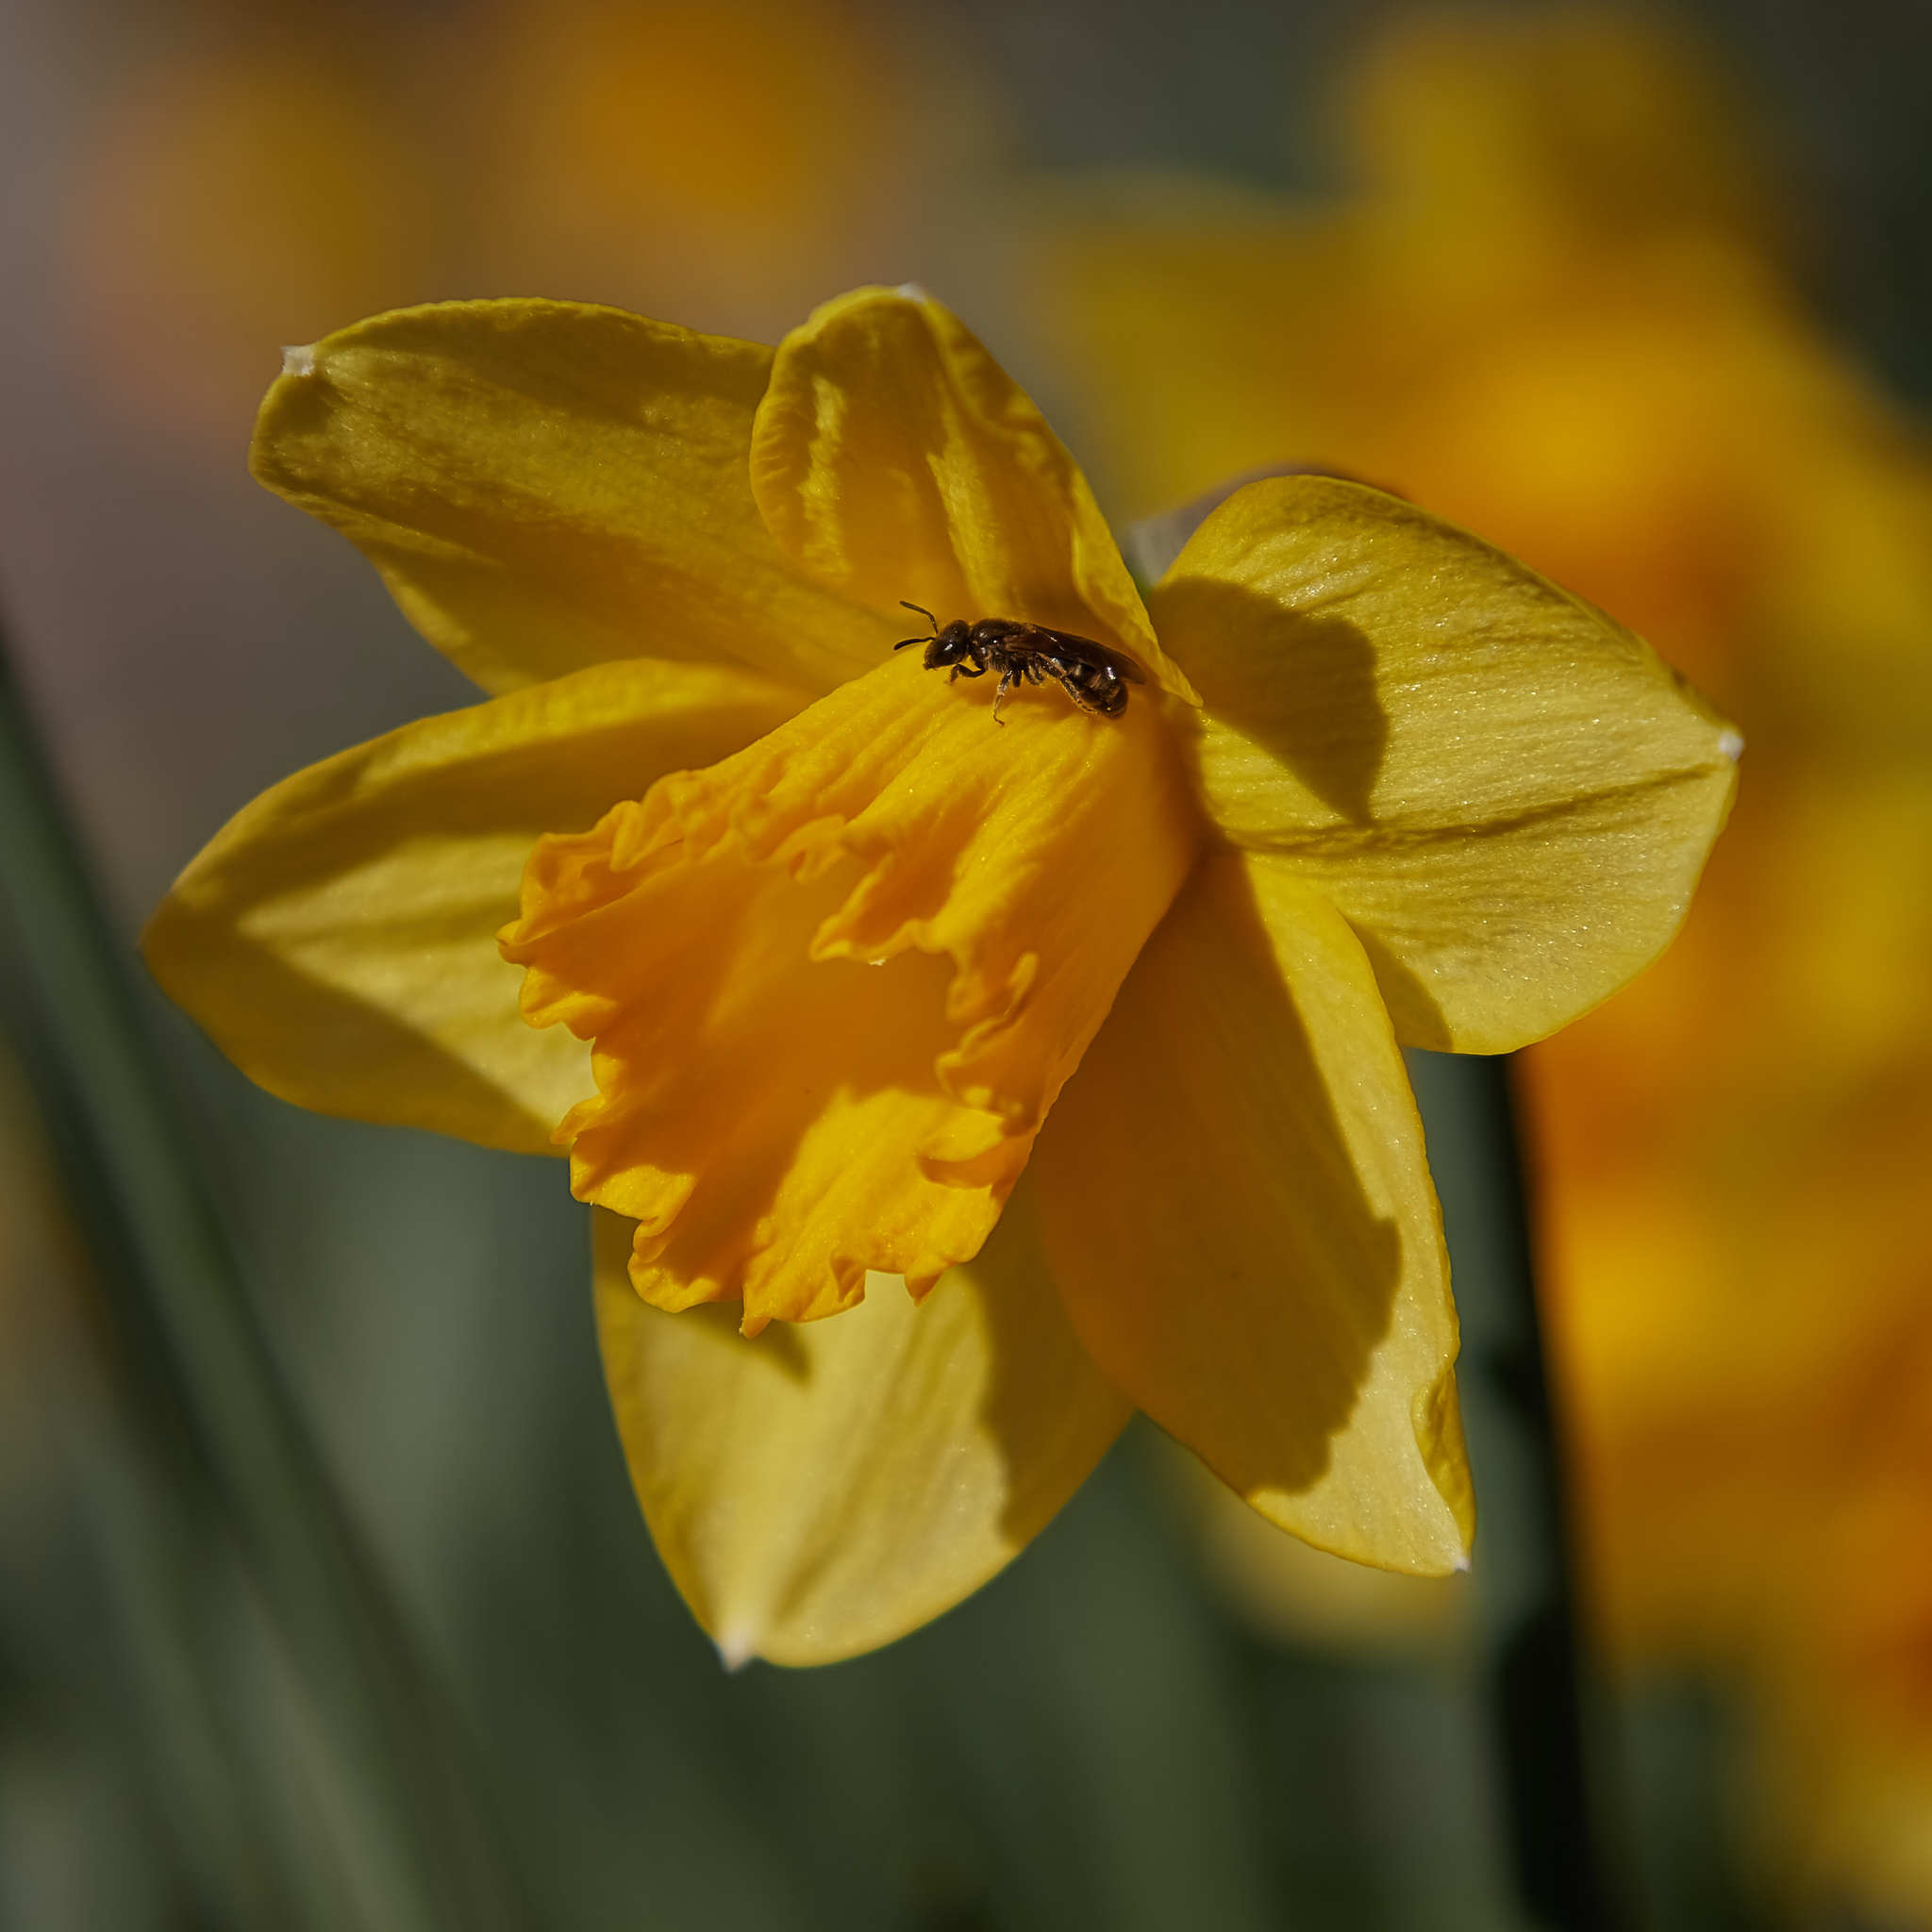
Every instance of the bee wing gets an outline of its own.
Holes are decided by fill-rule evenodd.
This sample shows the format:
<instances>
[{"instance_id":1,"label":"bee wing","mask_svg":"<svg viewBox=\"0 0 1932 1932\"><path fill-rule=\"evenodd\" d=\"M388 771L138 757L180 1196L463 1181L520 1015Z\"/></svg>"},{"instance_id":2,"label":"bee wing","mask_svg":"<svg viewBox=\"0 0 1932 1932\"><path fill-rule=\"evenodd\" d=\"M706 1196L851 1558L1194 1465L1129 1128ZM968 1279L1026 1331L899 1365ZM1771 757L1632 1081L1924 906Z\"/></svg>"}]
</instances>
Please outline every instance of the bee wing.
<instances>
[{"instance_id":1,"label":"bee wing","mask_svg":"<svg viewBox=\"0 0 1932 1932\"><path fill-rule=\"evenodd\" d=\"M1120 650L1100 643L1093 640L1040 626L1028 626L1039 641L1039 647L1055 656L1082 663L1095 670L1109 669L1127 681L1138 684L1145 683L1144 675L1135 660Z\"/></svg>"}]
</instances>

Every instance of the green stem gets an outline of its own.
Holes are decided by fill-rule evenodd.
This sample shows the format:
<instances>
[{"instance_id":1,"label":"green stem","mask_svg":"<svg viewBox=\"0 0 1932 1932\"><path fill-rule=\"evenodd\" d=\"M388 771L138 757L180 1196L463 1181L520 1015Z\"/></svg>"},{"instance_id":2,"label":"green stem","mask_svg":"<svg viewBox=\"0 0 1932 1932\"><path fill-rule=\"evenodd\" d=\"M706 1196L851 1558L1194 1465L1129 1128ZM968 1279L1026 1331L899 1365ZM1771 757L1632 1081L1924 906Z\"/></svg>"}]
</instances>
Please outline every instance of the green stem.
<instances>
[{"instance_id":1,"label":"green stem","mask_svg":"<svg viewBox=\"0 0 1932 1932\"><path fill-rule=\"evenodd\" d=\"M251 1304L138 1005L128 957L101 908L24 708L0 635L0 886L12 913L17 994L7 1016L44 1114L125 1360L141 1370L150 1411L201 1468L275 1616L355 1797L358 1838L385 1927L400 1932L504 1932L530 1921L470 1772L461 1734L425 1669L299 1414Z\"/></svg>"},{"instance_id":2,"label":"green stem","mask_svg":"<svg viewBox=\"0 0 1932 1932\"><path fill-rule=\"evenodd\" d=\"M1571 1540L1564 1508L1563 1459L1538 1308L1528 1202L1507 1058L1415 1054L1410 1065L1428 1132L1431 1163L1441 1193L1463 1337L1458 1376L1479 1504L1479 1527L1474 1567L1482 1663L1495 1730L1513 1874L1522 1904L1534 1924L1569 1932L1605 1932L1623 1922L1589 1772L1589 1737Z\"/></svg>"}]
</instances>

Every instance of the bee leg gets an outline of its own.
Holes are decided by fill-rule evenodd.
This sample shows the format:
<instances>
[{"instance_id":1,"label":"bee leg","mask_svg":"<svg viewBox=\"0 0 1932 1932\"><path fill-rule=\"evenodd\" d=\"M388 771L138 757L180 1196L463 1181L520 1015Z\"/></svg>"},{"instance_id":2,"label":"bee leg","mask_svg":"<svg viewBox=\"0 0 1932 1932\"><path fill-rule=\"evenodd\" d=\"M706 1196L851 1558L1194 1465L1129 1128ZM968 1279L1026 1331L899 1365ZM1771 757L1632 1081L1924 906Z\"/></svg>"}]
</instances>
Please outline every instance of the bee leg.
<instances>
[{"instance_id":1,"label":"bee leg","mask_svg":"<svg viewBox=\"0 0 1932 1932\"><path fill-rule=\"evenodd\" d=\"M1020 673L1010 669L1003 674L995 694L992 709L993 722L1004 725L1005 721L1000 717L1000 707L1008 690L1018 677Z\"/></svg>"},{"instance_id":2,"label":"bee leg","mask_svg":"<svg viewBox=\"0 0 1932 1932\"><path fill-rule=\"evenodd\" d=\"M978 678L987 675L985 665L972 665L962 662L952 668L949 683L960 677Z\"/></svg>"}]
</instances>

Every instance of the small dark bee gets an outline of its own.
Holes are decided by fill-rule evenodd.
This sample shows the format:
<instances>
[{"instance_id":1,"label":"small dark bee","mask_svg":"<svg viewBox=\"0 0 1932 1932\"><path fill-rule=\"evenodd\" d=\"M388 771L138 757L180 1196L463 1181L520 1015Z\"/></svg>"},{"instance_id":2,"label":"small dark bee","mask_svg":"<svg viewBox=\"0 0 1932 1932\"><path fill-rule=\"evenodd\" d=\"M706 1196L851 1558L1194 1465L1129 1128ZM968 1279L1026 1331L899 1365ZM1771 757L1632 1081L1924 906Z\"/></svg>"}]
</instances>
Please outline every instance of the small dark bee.
<instances>
[{"instance_id":1,"label":"small dark bee","mask_svg":"<svg viewBox=\"0 0 1932 1932\"><path fill-rule=\"evenodd\" d=\"M1000 675L992 708L993 722L1003 724L998 711L1008 690L1023 679L1037 686L1053 678L1080 708L1105 717L1119 718L1128 703L1128 685L1146 681L1139 666L1123 652L1080 636L1017 620L986 617L974 623L956 619L941 628L933 613L903 600L904 608L926 617L933 629L930 637L902 640L892 647L896 650L924 643L924 668L950 670L949 682L961 676L976 678L994 671Z\"/></svg>"}]
</instances>

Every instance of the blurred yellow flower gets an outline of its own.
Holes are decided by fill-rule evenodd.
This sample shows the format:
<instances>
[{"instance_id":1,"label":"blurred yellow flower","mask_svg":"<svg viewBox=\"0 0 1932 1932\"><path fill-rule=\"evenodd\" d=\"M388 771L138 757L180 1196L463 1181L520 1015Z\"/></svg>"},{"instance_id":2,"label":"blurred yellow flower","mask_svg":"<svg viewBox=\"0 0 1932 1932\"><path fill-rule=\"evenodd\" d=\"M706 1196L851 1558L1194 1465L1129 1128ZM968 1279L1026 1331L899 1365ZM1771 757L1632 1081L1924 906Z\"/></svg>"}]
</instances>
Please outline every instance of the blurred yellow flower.
<instances>
[{"instance_id":1,"label":"blurred yellow flower","mask_svg":"<svg viewBox=\"0 0 1932 1932\"><path fill-rule=\"evenodd\" d=\"M1820 337L1774 262L1775 197L1719 88L1683 43L1626 17L1578 10L1407 27L1379 48L1344 95L1347 156L1361 189L1342 207L1289 209L1168 183L1109 217L1091 198L1053 238L1054 305L1123 494L1143 510L1228 473L1290 458L1345 468L1477 528L1648 635L1738 716L1752 745L1753 781L1681 941L1633 991L1530 1056L1554 1340L1578 1426L1591 1568L1601 1618L1626 1657L1699 1652L1761 1663L1767 1684L1804 1686L1807 1785L1865 1746L1881 1651L1828 1633L1889 1619L1932 1638L1923 1574L1896 1553L1852 1566L1824 1560L1881 1491L1932 1501L1932 1467L1895 1449L1916 1396L1888 1373L1930 1286L1919 1202L1932 1148L1932 906L1920 885L1932 867L1932 480L1924 437ZM1821 1832L1844 1793L1791 1813ZM1921 1730L1922 1787L1932 1790L1932 1724ZM1818 1742L1827 1709L1847 1727L1830 1751Z\"/></svg>"},{"instance_id":2,"label":"blurred yellow flower","mask_svg":"<svg viewBox=\"0 0 1932 1932\"><path fill-rule=\"evenodd\" d=\"M497 696L325 761L258 799L187 869L146 935L156 975L260 1084L300 1104L537 1152L568 1142L575 1192L600 1207L599 1316L613 1400L643 1508L673 1575L726 1656L822 1662L891 1640L975 1588L1052 1516L1139 1405L1273 1522L1343 1556L1426 1574L1461 1566L1471 1532L1446 1261L1399 1040L1501 1051L1559 1026L1639 971L1673 933L1732 792L1734 736L1633 637L1474 539L1361 485L1305 477L1256 483L1209 515L1143 606L1075 466L1029 401L950 313L914 291L862 291L825 306L774 352L595 308L539 301L456 305L377 317L298 353L262 408L256 474L358 543L423 633ZM996 725L986 694L893 651L906 600L951 616L1024 618L1127 654L1147 678L1118 717L1022 685Z\"/></svg>"}]
</instances>

